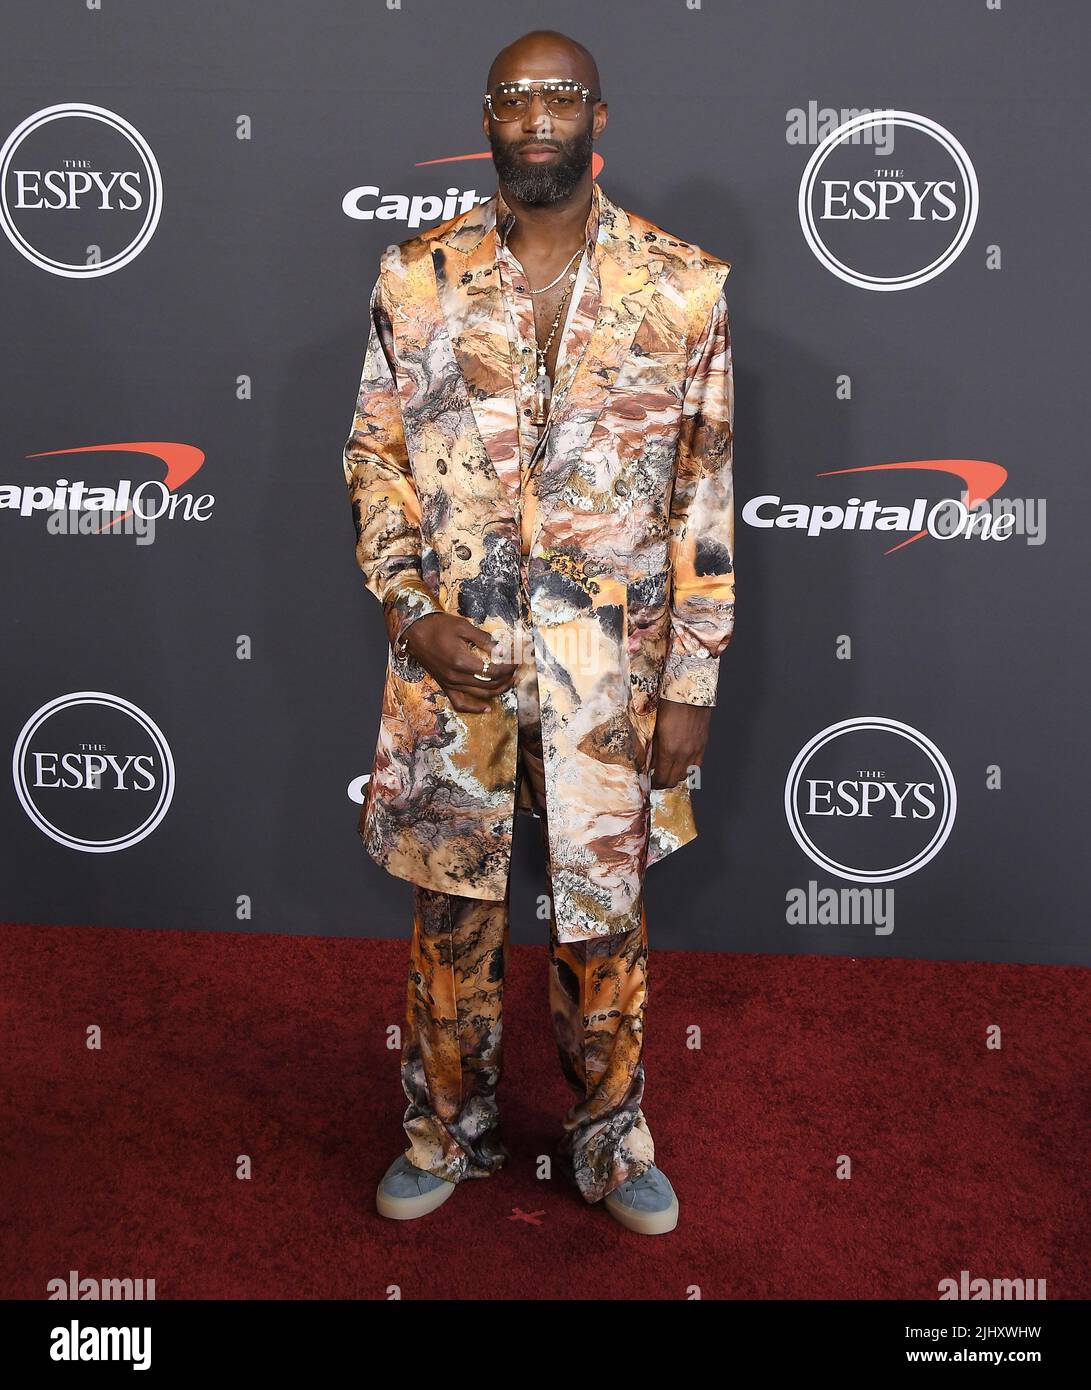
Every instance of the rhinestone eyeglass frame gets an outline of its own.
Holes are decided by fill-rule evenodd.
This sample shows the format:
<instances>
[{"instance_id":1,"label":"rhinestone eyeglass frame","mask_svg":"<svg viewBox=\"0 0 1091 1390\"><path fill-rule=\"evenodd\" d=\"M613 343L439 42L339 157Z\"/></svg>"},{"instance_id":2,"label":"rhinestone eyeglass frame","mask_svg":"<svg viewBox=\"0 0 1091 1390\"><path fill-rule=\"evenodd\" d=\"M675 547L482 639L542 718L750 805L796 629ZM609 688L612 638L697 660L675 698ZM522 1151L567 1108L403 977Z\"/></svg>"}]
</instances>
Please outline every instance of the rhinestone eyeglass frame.
<instances>
[{"instance_id":1,"label":"rhinestone eyeglass frame","mask_svg":"<svg viewBox=\"0 0 1091 1390\"><path fill-rule=\"evenodd\" d=\"M567 116L559 116L550 110L549 115L562 120L577 119L589 103L596 102L602 98L593 97L589 88L582 83L572 79L554 79L532 83L521 81L498 83L494 89L498 96L512 91L530 96L536 91L540 94L544 103L547 99L547 92L554 92L560 90L578 90L582 96L579 111ZM492 104L492 92L485 92L484 99L491 116L500 123L520 119L519 114L506 118L498 115Z\"/></svg>"}]
</instances>

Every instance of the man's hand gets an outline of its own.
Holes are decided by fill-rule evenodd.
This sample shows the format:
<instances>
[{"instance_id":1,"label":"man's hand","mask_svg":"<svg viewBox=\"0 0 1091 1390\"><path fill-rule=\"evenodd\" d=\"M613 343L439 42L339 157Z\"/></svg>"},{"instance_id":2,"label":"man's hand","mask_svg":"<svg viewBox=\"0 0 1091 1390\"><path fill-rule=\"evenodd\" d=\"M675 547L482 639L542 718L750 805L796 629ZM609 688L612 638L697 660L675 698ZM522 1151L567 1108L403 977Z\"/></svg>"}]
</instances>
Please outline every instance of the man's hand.
<instances>
[{"instance_id":1,"label":"man's hand","mask_svg":"<svg viewBox=\"0 0 1091 1390\"><path fill-rule=\"evenodd\" d=\"M652 754L652 788L672 787L687 778L689 766L700 766L706 746L713 707L685 704L660 698L658 704Z\"/></svg>"},{"instance_id":2,"label":"man's hand","mask_svg":"<svg viewBox=\"0 0 1091 1390\"><path fill-rule=\"evenodd\" d=\"M441 686L455 709L461 713L480 712L488 710L491 698L509 688L513 683L517 667L515 662L503 663L491 662L487 680L476 680L473 673L481 673L485 656L493 657L494 638L462 616L444 613L426 615L415 620L406 632L406 648Z\"/></svg>"}]
</instances>

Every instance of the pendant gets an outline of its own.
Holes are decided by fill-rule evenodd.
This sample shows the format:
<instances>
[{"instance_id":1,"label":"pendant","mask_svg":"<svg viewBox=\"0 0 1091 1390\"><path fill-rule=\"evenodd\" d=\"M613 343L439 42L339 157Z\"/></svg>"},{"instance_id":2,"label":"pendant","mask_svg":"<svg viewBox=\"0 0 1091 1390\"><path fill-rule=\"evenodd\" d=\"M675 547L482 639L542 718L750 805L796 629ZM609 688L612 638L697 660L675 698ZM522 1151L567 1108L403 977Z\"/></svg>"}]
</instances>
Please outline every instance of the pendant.
<instances>
[{"instance_id":1,"label":"pendant","mask_svg":"<svg viewBox=\"0 0 1091 1390\"><path fill-rule=\"evenodd\" d=\"M539 368L535 383L535 405L532 419L535 426L543 426L546 421L551 393L551 384L543 363Z\"/></svg>"}]
</instances>

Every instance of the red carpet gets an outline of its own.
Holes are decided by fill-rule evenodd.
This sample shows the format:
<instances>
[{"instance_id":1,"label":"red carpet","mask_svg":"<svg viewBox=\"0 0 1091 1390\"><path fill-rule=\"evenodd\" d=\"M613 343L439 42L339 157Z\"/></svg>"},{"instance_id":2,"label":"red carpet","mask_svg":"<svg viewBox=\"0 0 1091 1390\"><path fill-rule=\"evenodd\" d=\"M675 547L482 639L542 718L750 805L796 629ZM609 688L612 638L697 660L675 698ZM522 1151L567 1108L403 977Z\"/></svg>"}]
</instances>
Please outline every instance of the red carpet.
<instances>
[{"instance_id":1,"label":"red carpet","mask_svg":"<svg viewBox=\"0 0 1091 1390\"><path fill-rule=\"evenodd\" d=\"M1089 1281L1089 973L1082 968L652 951L644 1110L682 1208L676 1232L652 1239L629 1234L564 1182L535 1180L536 1156L551 1153L566 1100L546 1011L544 946L514 948L505 1019L504 1137L514 1157L498 1176L464 1183L440 1210L419 1222L389 1223L373 1213L373 1188L402 1144L398 1053L386 1048L386 1028L402 1022L407 942L10 925L3 929L3 1236L1 1297L42 1299L55 1276L155 1278L156 1298L388 1298L394 1284L405 1299L687 1299L696 1285L705 1299L934 1299L942 1277L1046 1278L1048 1299L1087 1298ZM90 1026L102 1028L102 1051L85 1047ZM252 1160L251 1180L235 1177L240 1154ZM851 1180L837 1179L839 1155L852 1159ZM1001 1029L1002 1049L987 1050L990 1026ZM700 1028L701 1049L686 1046L692 1028Z\"/></svg>"}]
</instances>

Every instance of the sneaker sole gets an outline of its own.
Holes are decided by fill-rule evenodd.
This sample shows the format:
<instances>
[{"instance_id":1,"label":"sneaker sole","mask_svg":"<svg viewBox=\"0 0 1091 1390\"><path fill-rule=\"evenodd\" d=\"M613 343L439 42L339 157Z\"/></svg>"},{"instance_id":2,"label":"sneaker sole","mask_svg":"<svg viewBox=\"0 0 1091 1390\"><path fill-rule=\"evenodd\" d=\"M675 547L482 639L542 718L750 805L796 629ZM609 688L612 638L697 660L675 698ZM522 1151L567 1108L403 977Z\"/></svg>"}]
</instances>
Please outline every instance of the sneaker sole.
<instances>
[{"instance_id":1,"label":"sneaker sole","mask_svg":"<svg viewBox=\"0 0 1091 1390\"><path fill-rule=\"evenodd\" d=\"M677 1227L679 1214L679 1204L676 1197L672 1199L671 1205L663 1211L651 1212L635 1210L611 1200L612 1194L607 1194L604 1203L613 1218L626 1228L637 1233L651 1235L668 1233Z\"/></svg>"},{"instance_id":2,"label":"sneaker sole","mask_svg":"<svg viewBox=\"0 0 1091 1390\"><path fill-rule=\"evenodd\" d=\"M440 1206L454 1194L457 1184L442 1180L439 1187L413 1197L394 1197L385 1192L380 1184L376 1194L376 1208L380 1215L392 1220L409 1220L418 1218L428 1214Z\"/></svg>"}]
</instances>

